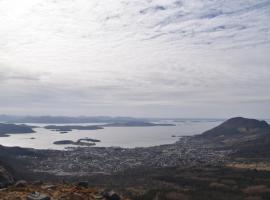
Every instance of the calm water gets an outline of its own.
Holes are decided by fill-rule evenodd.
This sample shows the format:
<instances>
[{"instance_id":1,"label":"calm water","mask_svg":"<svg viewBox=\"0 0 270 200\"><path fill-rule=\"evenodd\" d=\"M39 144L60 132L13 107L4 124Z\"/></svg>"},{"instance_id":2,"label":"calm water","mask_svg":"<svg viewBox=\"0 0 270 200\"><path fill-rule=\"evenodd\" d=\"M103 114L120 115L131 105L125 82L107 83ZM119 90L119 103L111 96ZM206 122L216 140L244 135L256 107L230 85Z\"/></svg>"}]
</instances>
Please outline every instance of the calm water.
<instances>
[{"instance_id":1,"label":"calm water","mask_svg":"<svg viewBox=\"0 0 270 200\"><path fill-rule=\"evenodd\" d=\"M74 131L62 134L58 132L53 131L42 128L35 128L36 133L26 134L13 134L8 137L0 137L0 144L6 146L16 146L33 148L40 149L63 149L66 147L72 145L54 145L53 142L59 140L71 140L75 141L81 138L88 137L94 139L98 139L102 141L95 146L109 147L110 146L117 146L129 148L140 147L146 147L164 144L168 144L176 142L179 138L177 137L172 137L172 135L179 136L193 135L201 133L214 127L220 124L222 121L184 121L182 122L173 123L177 126L159 127L108 127L104 129L98 130L74 130ZM48 124L36 124L34 125L43 127ZM88 125L87 123L82 125Z\"/></svg>"}]
</instances>

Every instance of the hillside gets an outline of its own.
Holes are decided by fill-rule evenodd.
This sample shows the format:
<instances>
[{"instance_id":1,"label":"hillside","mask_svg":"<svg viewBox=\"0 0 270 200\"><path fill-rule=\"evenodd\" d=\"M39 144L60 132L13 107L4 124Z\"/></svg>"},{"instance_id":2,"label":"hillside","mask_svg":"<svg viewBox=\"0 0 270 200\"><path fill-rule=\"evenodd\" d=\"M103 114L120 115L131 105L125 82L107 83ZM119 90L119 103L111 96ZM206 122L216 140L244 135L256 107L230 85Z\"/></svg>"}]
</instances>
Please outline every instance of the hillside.
<instances>
[{"instance_id":1,"label":"hillside","mask_svg":"<svg viewBox=\"0 0 270 200\"><path fill-rule=\"evenodd\" d=\"M255 140L256 140L264 136L266 137L270 136L270 126L264 121L262 121L254 119L250 119L239 117L235 117L237 118L232 118L226 121L220 125L212 129L205 132L200 135L196 136L196 138L204 139L213 142L226 145L232 145L237 144L248 141Z\"/></svg>"},{"instance_id":2,"label":"hillside","mask_svg":"<svg viewBox=\"0 0 270 200\"><path fill-rule=\"evenodd\" d=\"M265 162L270 156L270 126L264 121L254 119L250 119L239 117L235 117L237 118L232 118L226 121L220 125L195 137L197 139L202 139L215 145L219 147L224 147L230 150L234 152L230 155L235 158L258 159L263 159Z\"/></svg>"}]
</instances>

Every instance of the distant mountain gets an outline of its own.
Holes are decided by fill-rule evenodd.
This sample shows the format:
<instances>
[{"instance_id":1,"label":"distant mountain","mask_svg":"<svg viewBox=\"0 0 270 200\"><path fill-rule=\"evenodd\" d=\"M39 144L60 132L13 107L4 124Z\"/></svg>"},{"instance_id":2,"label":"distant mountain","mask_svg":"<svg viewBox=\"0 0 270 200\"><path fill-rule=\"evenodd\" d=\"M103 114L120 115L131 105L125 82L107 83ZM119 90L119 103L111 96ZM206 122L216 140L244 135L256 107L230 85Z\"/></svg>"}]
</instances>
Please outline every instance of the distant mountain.
<instances>
[{"instance_id":1,"label":"distant mountain","mask_svg":"<svg viewBox=\"0 0 270 200\"><path fill-rule=\"evenodd\" d=\"M20 125L10 124L0 123L0 137L7 137L9 133L10 134L14 134L27 133L32 133L34 132L32 128L30 126L24 125Z\"/></svg>"},{"instance_id":2,"label":"distant mountain","mask_svg":"<svg viewBox=\"0 0 270 200\"><path fill-rule=\"evenodd\" d=\"M49 129L58 131L62 131L66 132L64 131L80 130L94 130L103 129L103 127L99 126L94 126L96 125L91 126L87 126L71 125L61 126L53 125L49 125L44 127L45 129Z\"/></svg>"},{"instance_id":3,"label":"distant mountain","mask_svg":"<svg viewBox=\"0 0 270 200\"><path fill-rule=\"evenodd\" d=\"M144 118L121 117L117 117L101 116L80 116L76 117L60 116L18 116L4 115L0 115L0 122L15 123L42 123L53 124L74 123L116 123L137 122L147 122L151 120Z\"/></svg>"},{"instance_id":4,"label":"distant mountain","mask_svg":"<svg viewBox=\"0 0 270 200\"><path fill-rule=\"evenodd\" d=\"M104 127L144 127L159 126L176 126L173 124L158 123L142 122L135 121L133 122L128 122L116 123L106 124L102 126Z\"/></svg>"}]
</instances>

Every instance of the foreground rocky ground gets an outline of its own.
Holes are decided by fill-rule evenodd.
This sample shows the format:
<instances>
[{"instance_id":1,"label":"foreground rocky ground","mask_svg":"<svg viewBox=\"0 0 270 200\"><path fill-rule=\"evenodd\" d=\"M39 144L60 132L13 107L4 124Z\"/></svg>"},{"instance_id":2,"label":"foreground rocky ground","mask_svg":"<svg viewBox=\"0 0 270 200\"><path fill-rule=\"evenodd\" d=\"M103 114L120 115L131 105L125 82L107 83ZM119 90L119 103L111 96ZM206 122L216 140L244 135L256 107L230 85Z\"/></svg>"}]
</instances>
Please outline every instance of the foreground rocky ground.
<instances>
[{"instance_id":1,"label":"foreground rocky ground","mask_svg":"<svg viewBox=\"0 0 270 200\"><path fill-rule=\"evenodd\" d=\"M98 180L93 177L88 177L86 181L80 182L51 184L47 183L43 184L38 181L27 183L23 181L18 181L0 191L0 200L25 200L28 196L28 200L47 200L44 197L49 197L54 200L122 200L126 199L135 200L222 200L270 200L270 172L246 169L240 169L224 167L209 167L201 168L190 168L186 169L180 168L174 168L134 169L112 175L100 175ZM43 198L30 198L32 193L43 193ZM105 190L102 188L113 188L117 193L112 192L111 189ZM88 182L88 186L84 184Z\"/></svg>"},{"instance_id":2,"label":"foreground rocky ground","mask_svg":"<svg viewBox=\"0 0 270 200\"><path fill-rule=\"evenodd\" d=\"M216 167L210 166L203 167L192 167L188 168L178 167L146 168L136 168L111 174L101 174L89 176L83 176L85 181L79 182L76 180L83 177L75 177L64 182L60 180L44 183L37 181L32 181L27 183L15 180L7 174L4 175L10 181L0 192L0 199L13 200L24 200L34 192L37 192L46 195L52 199L83 200L101 199L105 200L126 199L122 197L127 197L132 200L225 200L270 200L270 171L244 168L227 167L223 166ZM113 198L108 198L103 188L109 188L109 193L112 189L117 192L117 196Z\"/></svg>"},{"instance_id":3,"label":"foreground rocky ground","mask_svg":"<svg viewBox=\"0 0 270 200\"><path fill-rule=\"evenodd\" d=\"M123 198L114 192L112 191L107 191L97 188L89 187L84 184L86 183L80 184L85 186L66 184L59 184L55 185L51 184L44 184L36 182L31 184L24 181L18 181L17 183L6 188L0 190L0 199L3 200L128 200L125 198Z\"/></svg>"}]
</instances>

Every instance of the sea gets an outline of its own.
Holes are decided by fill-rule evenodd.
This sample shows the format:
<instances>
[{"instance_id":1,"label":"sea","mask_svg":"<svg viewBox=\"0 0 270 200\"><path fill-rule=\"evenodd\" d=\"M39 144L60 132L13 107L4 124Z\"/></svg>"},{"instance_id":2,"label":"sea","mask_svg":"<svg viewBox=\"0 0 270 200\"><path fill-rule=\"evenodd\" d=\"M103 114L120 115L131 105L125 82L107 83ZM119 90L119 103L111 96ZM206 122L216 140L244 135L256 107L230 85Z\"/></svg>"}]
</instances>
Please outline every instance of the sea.
<instances>
[{"instance_id":1,"label":"sea","mask_svg":"<svg viewBox=\"0 0 270 200\"><path fill-rule=\"evenodd\" d=\"M45 149L64 150L70 147L76 147L73 145L58 145L54 144L55 141L68 140L77 141L78 139L85 138L97 139L101 142L97 142L95 146L100 147L120 147L125 148L148 147L166 144L176 143L182 136L190 136L202 133L222 123L224 120L219 119L213 120L214 119L209 120L187 119L188 120L166 121L160 121L155 123L171 123L176 125L174 126L161 126L139 127L105 127L104 129L92 130L74 130L66 133L62 133L46 129L43 127L51 124L28 124L26 125L37 126L37 128L34 128L35 133L19 134L12 134L8 137L0 137L0 144L6 146L15 147L13 146L39 149ZM96 123L84 123L82 124L75 124L78 125L101 125ZM53 124L56 125L75 125L73 124Z\"/></svg>"}]
</instances>

